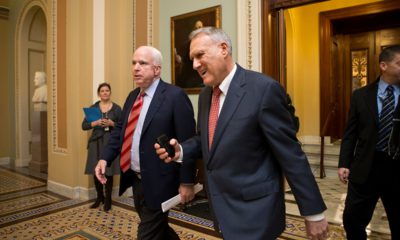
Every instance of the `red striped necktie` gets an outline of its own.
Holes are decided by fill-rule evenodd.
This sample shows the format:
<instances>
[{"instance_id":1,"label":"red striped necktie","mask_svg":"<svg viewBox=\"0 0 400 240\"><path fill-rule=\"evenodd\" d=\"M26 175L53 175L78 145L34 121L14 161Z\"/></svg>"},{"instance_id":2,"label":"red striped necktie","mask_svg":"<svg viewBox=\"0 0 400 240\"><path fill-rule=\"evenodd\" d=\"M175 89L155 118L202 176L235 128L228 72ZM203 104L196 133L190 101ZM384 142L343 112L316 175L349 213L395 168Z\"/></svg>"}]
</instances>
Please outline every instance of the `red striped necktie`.
<instances>
[{"instance_id":1,"label":"red striped necktie","mask_svg":"<svg viewBox=\"0 0 400 240\"><path fill-rule=\"evenodd\" d=\"M214 134L218 119L219 115L219 106L221 90L220 91L219 87L215 87L213 90L212 96L211 109L210 107L209 120L208 130L209 142L209 149L211 149L212 143L214 136Z\"/></svg>"},{"instance_id":2,"label":"red striped necktie","mask_svg":"<svg viewBox=\"0 0 400 240\"><path fill-rule=\"evenodd\" d=\"M135 130L143 104L143 99L146 93L142 92L141 92L135 101L131 110L129 117L128 122L126 126L123 144L122 146L120 158L120 165L123 172L125 172L130 168L131 162L131 151L130 151L132 146L133 134Z\"/></svg>"}]
</instances>

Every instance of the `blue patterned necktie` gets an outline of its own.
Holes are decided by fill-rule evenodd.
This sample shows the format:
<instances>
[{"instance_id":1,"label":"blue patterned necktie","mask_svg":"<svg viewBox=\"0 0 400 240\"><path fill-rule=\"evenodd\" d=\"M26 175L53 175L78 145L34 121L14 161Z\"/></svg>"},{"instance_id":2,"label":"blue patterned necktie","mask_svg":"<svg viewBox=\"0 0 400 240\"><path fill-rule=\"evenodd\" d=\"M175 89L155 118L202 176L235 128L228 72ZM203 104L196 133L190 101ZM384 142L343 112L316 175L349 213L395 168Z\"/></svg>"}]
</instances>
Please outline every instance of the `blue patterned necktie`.
<instances>
[{"instance_id":1,"label":"blue patterned necktie","mask_svg":"<svg viewBox=\"0 0 400 240\"><path fill-rule=\"evenodd\" d=\"M381 114L380 112L379 125L378 139L377 146L377 150L382 151L387 151L388 147L388 143L390 134L393 124L393 114L395 106L395 101L393 91L393 86L389 85L386 89L386 96L383 100Z\"/></svg>"}]
</instances>

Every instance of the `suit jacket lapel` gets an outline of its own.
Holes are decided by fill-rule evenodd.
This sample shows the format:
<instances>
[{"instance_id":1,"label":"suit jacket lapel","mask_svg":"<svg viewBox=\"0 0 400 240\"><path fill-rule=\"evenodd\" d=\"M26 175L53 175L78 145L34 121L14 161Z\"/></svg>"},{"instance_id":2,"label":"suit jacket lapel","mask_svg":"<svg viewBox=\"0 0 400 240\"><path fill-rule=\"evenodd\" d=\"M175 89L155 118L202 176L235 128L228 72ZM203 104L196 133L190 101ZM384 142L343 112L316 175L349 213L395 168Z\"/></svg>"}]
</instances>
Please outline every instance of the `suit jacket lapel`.
<instances>
[{"instance_id":1,"label":"suit jacket lapel","mask_svg":"<svg viewBox=\"0 0 400 240\"><path fill-rule=\"evenodd\" d=\"M241 100L245 94L243 87L245 84L245 71L237 64L237 70L233 78L229 87L228 92L222 107L218 120L214 135L214 139L210 151L209 159L211 160L225 130L229 122L237 108Z\"/></svg>"},{"instance_id":2,"label":"suit jacket lapel","mask_svg":"<svg viewBox=\"0 0 400 240\"><path fill-rule=\"evenodd\" d=\"M366 92L365 99L369 109L371 113L377 124L379 123L379 119L377 101L378 85L378 81L376 81L376 82L366 89L367 90Z\"/></svg>"},{"instance_id":3,"label":"suit jacket lapel","mask_svg":"<svg viewBox=\"0 0 400 240\"><path fill-rule=\"evenodd\" d=\"M198 120L201 125L200 124L201 134L201 142L207 144L202 144L206 153L209 154L209 150L208 147L209 143L208 138L208 126L209 114L211 105L212 89L211 87L205 87L202 93L201 94L201 103L199 111L199 117L202 119L198 119ZM204 156L204 161L208 161L208 158Z\"/></svg>"},{"instance_id":4,"label":"suit jacket lapel","mask_svg":"<svg viewBox=\"0 0 400 240\"><path fill-rule=\"evenodd\" d=\"M164 100L165 96L164 95L166 87L165 83L160 79L160 81L154 94L146 115L142 130L142 135L143 135L149 126L155 114L158 110Z\"/></svg>"}]
</instances>

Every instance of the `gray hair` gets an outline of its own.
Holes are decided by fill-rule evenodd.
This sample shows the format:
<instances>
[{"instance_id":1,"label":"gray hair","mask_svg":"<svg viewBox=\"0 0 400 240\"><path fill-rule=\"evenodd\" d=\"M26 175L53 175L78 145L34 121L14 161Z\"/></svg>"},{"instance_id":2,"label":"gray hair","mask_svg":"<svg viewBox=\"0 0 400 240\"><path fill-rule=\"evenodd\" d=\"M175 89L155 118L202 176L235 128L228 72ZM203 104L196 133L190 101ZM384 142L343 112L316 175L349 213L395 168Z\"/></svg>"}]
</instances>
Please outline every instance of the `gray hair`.
<instances>
[{"instance_id":1,"label":"gray hair","mask_svg":"<svg viewBox=\"0 0 400 240\"><path fill-rule=\"evenodd\" d=\"M213 27L205 27L194 30L190 33L189 38L190 41L199 36L199 35L203 35L203 34L208 36L216 43L225 42L227 45L229 54L232 55L232 43L230 38L222 29Z\"/></svg>"},{"instance_id":2,"label":"gray hair","mask_svg":"<svg viewBox=\"0 0 400 240\"><path fill-rule=\"evenodd\" d=\"M162 55L160 51L154 47L150 46L141 46L137 49L141 48L145 48L148 49L151 53L153 61L154 61L154 65L156 65L160 67L162 66L163 59Z\"/></svg>"},{"instance_id":3,"label":"gray hair","mask_svg":"<svg viewBox=\"0 0 400 240\"><path fill-rule=\"evenodd\" d=\"M163 60L161 52L157 49L153 47L151 47L152 51L153 58L155 65L157 65L161 67L162 65Z\"/></svg>"}]
</instances>

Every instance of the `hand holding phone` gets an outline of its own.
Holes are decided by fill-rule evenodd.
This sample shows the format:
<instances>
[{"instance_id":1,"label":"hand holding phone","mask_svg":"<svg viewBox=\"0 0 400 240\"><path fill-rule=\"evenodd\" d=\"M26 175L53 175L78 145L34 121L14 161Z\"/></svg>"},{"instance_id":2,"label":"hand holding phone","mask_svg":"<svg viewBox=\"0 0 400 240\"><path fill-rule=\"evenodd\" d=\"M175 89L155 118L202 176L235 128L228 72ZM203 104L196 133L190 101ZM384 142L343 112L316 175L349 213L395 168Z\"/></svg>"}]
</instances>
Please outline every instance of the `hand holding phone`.
<instances>
[{"instance_id":1,"label":"hand holding phone","mask_svg":"<svg viewBox=\"0 0 400 240\"><path fill-rule=\"evenodd\" d=\"M160 146L160 147L165 149L168 154L170 158L174 158L175 154L175 149L171 146L169 142L171 140L164 134L156 138L156 144L157 142Z\"/></svg>"}]
</instances>

